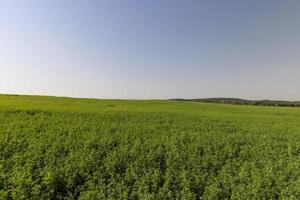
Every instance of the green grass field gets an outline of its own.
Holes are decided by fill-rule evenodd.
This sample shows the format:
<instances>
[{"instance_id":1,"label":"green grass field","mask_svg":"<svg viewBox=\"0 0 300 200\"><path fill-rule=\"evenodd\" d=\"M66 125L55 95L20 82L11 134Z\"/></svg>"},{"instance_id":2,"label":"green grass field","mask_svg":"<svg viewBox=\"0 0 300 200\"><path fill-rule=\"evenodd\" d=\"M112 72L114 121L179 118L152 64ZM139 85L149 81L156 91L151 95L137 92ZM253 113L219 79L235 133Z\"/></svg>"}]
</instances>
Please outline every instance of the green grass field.
<instances>
[{"instance_id":1,"label":"green grass field","mask_svg":"<svg viewBox=\"0 0 300 200\"><path fill-rule=\"evenodd\" d=\"M245 106L162 100L104 100L63 98L32 96L18 96L0 95L0 199L81 199L220 199L300 199L300 108L267 107Z\"/></svg>"}]
</instances>

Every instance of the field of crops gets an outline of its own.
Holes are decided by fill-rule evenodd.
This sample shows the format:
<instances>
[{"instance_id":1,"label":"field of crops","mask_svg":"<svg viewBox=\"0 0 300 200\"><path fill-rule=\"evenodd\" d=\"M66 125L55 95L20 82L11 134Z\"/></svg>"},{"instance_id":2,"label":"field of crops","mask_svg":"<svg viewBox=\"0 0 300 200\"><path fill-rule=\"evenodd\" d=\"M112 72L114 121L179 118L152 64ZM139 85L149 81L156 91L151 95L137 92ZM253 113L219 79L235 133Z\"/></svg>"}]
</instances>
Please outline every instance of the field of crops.
<instances>
[{"instance_id":1,"label":"field of crops","mask_svg":"<svg viewBox=\"0 0 300 200\"><path fill-rule=\"evenodd\" d=\"M0 199L31 199L35 200L48 199L156 199L300 199L300 108L295 108L243 106L192 102L182 102L163 100L151 101L79 99L31 96L16 96L0 95Z\"/></svg>"}]
</instances>

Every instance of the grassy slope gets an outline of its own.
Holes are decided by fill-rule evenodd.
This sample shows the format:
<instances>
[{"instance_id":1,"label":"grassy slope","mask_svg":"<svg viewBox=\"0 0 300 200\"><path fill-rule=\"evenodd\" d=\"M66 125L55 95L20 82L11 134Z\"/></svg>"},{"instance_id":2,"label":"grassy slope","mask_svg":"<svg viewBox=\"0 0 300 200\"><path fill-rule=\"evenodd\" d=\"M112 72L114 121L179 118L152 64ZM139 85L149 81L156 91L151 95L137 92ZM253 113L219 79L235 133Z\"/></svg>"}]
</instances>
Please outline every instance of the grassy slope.
<instances>
[{"instance_id":1,"label":"grassy slope","mask_svg":"<svg viewBox=\"0 0 300 200\"><path fill-rule=\"evenodd\" d=\"M25 96L14 96L0 95L0 199L60 199L64 198L75 199L196 199L203 197L208 199L223 198L241 199L258 198L272 199L282 197L300 199L300 109L294 108L243 106L189 102L163 101L104 100Z\"/></svg>"}]
</instances>

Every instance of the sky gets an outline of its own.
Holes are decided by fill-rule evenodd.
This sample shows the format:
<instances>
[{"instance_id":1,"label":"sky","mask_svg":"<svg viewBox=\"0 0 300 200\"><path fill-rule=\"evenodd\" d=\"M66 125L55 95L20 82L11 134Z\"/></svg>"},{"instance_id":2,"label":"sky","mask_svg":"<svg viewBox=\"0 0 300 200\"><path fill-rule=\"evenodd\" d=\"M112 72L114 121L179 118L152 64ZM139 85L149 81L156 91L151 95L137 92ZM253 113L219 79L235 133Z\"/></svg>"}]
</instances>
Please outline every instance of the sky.
<instances>
[{"instance_id":1,"label":"sky","mask_svg":"<svg viewBox=\"0 0 300 200\"><path fill-rule=\"evenodd\" d=\"M13 94L45 95L115 99L152 99L185 98L228 97L252 99L267 99L300 100L300 1L294 0L191 0L185 1L177 0L27 0L0 0L0 93Z\"/></svg>"}]
</instances>

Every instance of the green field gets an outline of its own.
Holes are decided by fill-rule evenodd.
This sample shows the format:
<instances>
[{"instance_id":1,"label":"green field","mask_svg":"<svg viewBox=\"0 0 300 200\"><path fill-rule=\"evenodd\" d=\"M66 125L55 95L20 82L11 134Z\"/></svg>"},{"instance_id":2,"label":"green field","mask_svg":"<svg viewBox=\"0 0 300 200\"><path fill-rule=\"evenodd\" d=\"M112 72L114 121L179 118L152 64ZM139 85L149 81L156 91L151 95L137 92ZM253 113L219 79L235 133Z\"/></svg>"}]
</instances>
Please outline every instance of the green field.
<instances>
[{"instance_id":1,"label":"green field","mask_svg":"<svg viewBox=\"0 0 300 200\"><path fill-rule=\"evenodd\" d=\"M0 95L0 199L81 199L220 199L300 199L300 108L246 106L163 100L105 100L60 98L52 97Z\"/></svg>"}]
</instances>

